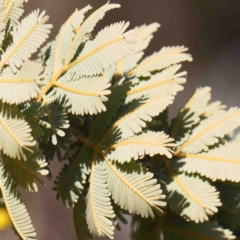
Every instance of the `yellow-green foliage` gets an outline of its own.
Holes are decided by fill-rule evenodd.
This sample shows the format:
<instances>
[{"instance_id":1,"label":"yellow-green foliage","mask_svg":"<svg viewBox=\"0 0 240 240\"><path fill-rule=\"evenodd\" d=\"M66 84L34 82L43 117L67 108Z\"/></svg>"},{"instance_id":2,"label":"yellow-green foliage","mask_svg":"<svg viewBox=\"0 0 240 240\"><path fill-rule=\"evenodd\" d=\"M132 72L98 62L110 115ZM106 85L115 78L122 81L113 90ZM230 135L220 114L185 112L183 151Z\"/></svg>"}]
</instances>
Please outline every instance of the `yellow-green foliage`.
<instances>
[{"instance_id":1,"label":"yellow-green foliage","mask_svg":"<svg viewBox=\"0 0 240 240\"><path fill-rule=\"evenodd\" d=\"M120 7L120 5L107 3L94 12L89 5L81 10L76 10L62 26L54 41L46 43L51 27L45 13L36 10L21 20L24 0L0 0L0 42L1 46L0 69L0 189L0 207L8 212L12 228L21 239L37 239L31 220L18 192L18 185L27 191L37 191L37 183L45 184L39 175L49 175L48 163L52 160L64 161L64 166L55 181L55 190L58 198L68 207L74 208L74 225L79 239L89 239L93 236L105 237L113 239L115 229L124 214L133 214L132 239L160 239L160 235L167 239L234 239L232 232L239 224L239 188L237 184L240 180L240 146L238 141L230 138L231 134L240 124L240 110L235 107L228 110L219 102L210 103L210 87L199 88L175 118L169 122L167 112L168 106L174 102L175 95L184 88L186 72L181 72L179 63L193 60L184 46L165 47L149 56L143 58L144 52L160 25L156 23L145 25L129 30L129 23L124 21L111 24L93 35L95 27L108 11ZM38 50L38 58L34 61L30 56Z\"/></svg>"}]
</instances>

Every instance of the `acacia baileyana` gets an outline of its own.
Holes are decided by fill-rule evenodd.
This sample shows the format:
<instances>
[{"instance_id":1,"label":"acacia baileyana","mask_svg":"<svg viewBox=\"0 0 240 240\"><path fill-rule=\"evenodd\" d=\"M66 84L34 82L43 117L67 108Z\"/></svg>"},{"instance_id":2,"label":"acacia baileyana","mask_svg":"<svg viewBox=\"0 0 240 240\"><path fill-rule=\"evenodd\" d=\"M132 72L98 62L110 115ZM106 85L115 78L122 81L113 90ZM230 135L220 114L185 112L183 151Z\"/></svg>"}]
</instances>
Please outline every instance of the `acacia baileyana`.
<instances>
[{"instance_id":1,"label":"acacia baileyana","mask_svg":"<svg viewBox=\"0 0 240 240\"><path fill-rule=\"evenodd\" d=\"M0 185L1 193L0 198L1 208L8 212L12 228L21 239L38 239L28 213L18 191L20 187L27 191L37 192L37 183L44 184L40 175L50 175L49 162L53 160L65 163L55 182L56 195L66 207L73 208L74 222L77 239L90 239L94 236L105 237L113 239L115 227L119 227L119 221L124 221L124 214L133 214L131 239L217 239L235 239L233 232L239 224L240 208L239 200L240 164L240 145L238 141L231 138L233 130L240 126L240 110L236 107L228 109L219 102L210 102L210 88L206 87L198 89L174 119L168 120L168 106L172 104L177 93L183 90L186 73L181 71L179 63L193 60L184 46L165 47L149 56L143 58L144 52L160 24L143 25L128 31L129 23L124 21L111 24L96 33L92 33L96 25L108 11L120 7L120 5L107 3L93 12L90 5L73 13L64 24L54 40L43 45L49 35L51 26L45 13L35 10L21 20L24 0L0 0L0 44L1 48L0 67ZM39 49L36 61L30 57Z\"/></svg>"}]
</instances>

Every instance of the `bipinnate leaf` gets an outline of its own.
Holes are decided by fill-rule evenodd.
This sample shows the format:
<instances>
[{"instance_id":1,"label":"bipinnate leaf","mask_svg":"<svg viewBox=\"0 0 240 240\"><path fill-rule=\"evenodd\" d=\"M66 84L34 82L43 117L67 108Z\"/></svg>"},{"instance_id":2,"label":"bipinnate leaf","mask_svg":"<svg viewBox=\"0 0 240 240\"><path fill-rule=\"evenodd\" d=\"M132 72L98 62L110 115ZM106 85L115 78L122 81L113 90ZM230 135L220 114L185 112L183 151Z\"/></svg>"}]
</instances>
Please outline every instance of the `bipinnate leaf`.
<instances>
[{"instance_id":1,"label":"bipinnate leaf","mask_svg":"<svg viewBox=\"0 0 240 240\"><path fill-rule=\"evenodd\" d=\"M31 220L25 206L16 194L10 191L10 188L7 188L6 185L7 177L6 179L3 175L3 167L4 166L0 165L0 187L4 201L5 205L14 227L20 237L25 240L32 240L36 239L36 235L35 230L31 222Z\"/></svg>"},{"instance_id":2,"label":"bipinnate leaf","mask_svg":"<svg viewBox=\"0 0 240 240\"><path fill-rule=\"evenodd\" d=\"M140 165L134 162L129 163L121 165L117 163L112 162L105 157L105 161L104 165L107 171L107 183L113 199L115 203L121 206L121 208L128 210L131 213L135 213L144 217L154 217L154 214L152 208L161 213L163 212L161 208L167 205L164 201L165 197L163 194L159 184L158 184L156 179L153 178L153 174L149 172L145 172Z\"/></svg>"},{"instance_id":3,"label":"bipinnate leaf","mask_svg":"<svg viewBox=\"0 0 240 240\"><path fill-rule=\"evenodd\" d=\"M0 66L0 70L5 64L9 64L9 65L14 73L23 65L24 61L27 61L33 53L37 51L41 44L47 39L51 29L52 25L48 24L44 24L48 21L48 16L45 16L45 12L39 13L39 9L31 13L21 21L18 25L13 31L12 36L13 34L13 42L6 50L1 57Z\"/></svg>"},{"instance_id":4,"label":"bipinnate leaf","mask_svg":"<svg viewBox=\"0 0 240 240\"><path fill-rule=\"evenodd\" d=\"M141 101L134 101L130 103L124 115L112 125L109 129L107 133L108 134L113 130L117 130L121 132L121 137L122 139L126 139L136 134L141 132L143 128L147 126L146 122L151 122L152 118L158 115L169 105L173 102L173 97L171 96L159 96L157 97L153 97L153 98Z\"/></svg>"},{"instance_id":5,"label":"bipinnate leaf","mask_svg":"<svg viewBox=\"0 0 240 240\"><path fill-rule=\"evenodd\" d=\"M20 0L12 1L6 0L5 2L3 1L0 2L0 47L3 47L3 42L6 38L6 32L10 32L8 31L12 29L11 28L16 26L18 23L19 18L20 18L24 11L22 8L22 3L23 5L24 0Z\"/></svg>"},{"instance_id":6,"label":"bipinnate leaf","mask_svg":"<svg viewBox=\"0 0 240 240\"><path fill-rule=\"evenodd\" d=\"M40 76L41 73L43 69L40 63L37 63L28 61L24 63L20 70L15 74L12 72L11 68L7 67L9 68L4 69L0 77L0 98L4 102L6 102L10 104L17 104L25 102L37 97L40 92L40 89L37 84L39 80Z\"/></svg>"},{"instance_id":7,"label":"bipinnate leaf","mask_svg":"<svg viewBox=\"0 0 240 240\"><path fill-rule=\"evenodd\" d=\"M18 23L19 18L21 17L24 11L22 7L25 0L18 0L12 1L6 0L3 6L1 13L2 16L3 14L3 18L1 22L5 23L6 24L10 19L10 25L15 27Z\"/></svg>"},{"instance_id":8,"label":"bipinnate leaf","mask_svg":"<svg viewBox=\"0 0 240 240\"><path fill-rule=\"evenodd\" d=\"M177 139L177 140L182 138L186 133L190 131L192 127L198 123L199 123L200 119L201 116L205 116L206 110L211 97L211 92L210 94L211 88L209 87L206 87L202 88L198 88L193 95L186 104L183 109L182 108L178 115L174 120L173 118L170 129L171 136Z\"/></svg>"},{"instance_id":9,"label":"bipinnate leaf","mask_svg":"<svg viewBox=\"0 0 240 240\"><path fill-rule=\"evenodd\" d=\"M24 149L31 152L32 151L28 148L35 146L36 143L31 135L31 129L30 127L25 120L19 117L16 113L12 113L12 114L6 111L7 108L10 108L6 105L0 103L0 137L1 135L0 142L0 150L2 150L4 154L12 158L22 159L26 160L26 156L23 151L23 149Z\"/></svg>"},{"instance_id":10,"label":"bipinnate leaf","mask_svg":"<svg viewBox=\"0 0 240 240\"><path fill-rule=\"evenodd\" d=\"M65 164L62 170L56 180L54 190L58 191L57 192L57 199L61 198L66 207L73 207L75 203L77 203L79 197L79 193L82 193L82 191L86 182L87 178L91 171L91 161L93 158L93 152L90 148L83 146L72 158L69 164Z\"/></svg>"},{"instance_id":11,"label":"bipinnate leaf","mask_svg":"<svg viewBox=\"0 0 240 240\"><path fill-rule=\"evenodd\" d=\"M110 125L112 121L112 120L117 114L119 108L123 102L126 93L129 89L130 85L129 82L125 82L127 83L122 83L121 85L117 85L111 88L111 93L108 97L108 101L105 104L107 111L98 114L93 124L89 133L89 140L95 143L100 139Z\"/></svg>"},{"instance_id":12,"label":"bipinnate leaf","mask_svg":"<svg viewBox=\"0 0 240 240\"><path fill-rule=\"evenodd\" d=\"M215 216L215 218L219 223L222 226L228 228L232 230L236 230L239 225L240 227L240 200L239 185L235 184L231 184L227 183L225 184L221 182L220 182L216 184L216 186L219 191L221 195L222 206L220 207L218 212Z\"/></svg>"},{"instance_id":13,"label":"bipinnate leaf","mask_svg":"<svg viewBox=\"0 0 240 240\"><path fill-rule=\"evenodd\" d=\"M131 35L132 37L137 39L137 43L135 44L134 44L132 53L117 64L116 72L115 75L123 75L123 74L128 72L134 68L135 68L137 64L142 57L144 53L143 50L145 50L148 46L153 36L153 33L158 29L160 25L157 23L153 23L148 25L145 24L139 27L134 27L134 31Z\"/></svg>"},{"instance_id":14,"label":"bipinnate leaf","mask_svg":"<svg viewBox=\"0 0 240 240\"><path fill-rule=\"evenodd\" d=\"M77 50L80 44L84 42L88 39L88 35L92 32L99 20L100 20L105 16L106 12L110 10L115 8L119 8L121 6L118 4L109 4L109 2L106 3L106 4L99 8L95 11L88 17L85 20L78 28L74 29L75 33L74 39L73 39L71 44L69 48L68 49L67 55L64 62L65 64L66 65L70 63L76 53Z\"/></svg>"},{"instance_id":15,"label":"bipinnate leaf","mask_svg":"<svg viewBox=\"0 0 240 240\"><path fill-rule=\"evenodd\" d=\"M170 158L172 157L171 150L167 147L171 147L175 146L173 139L168 137L167 135L162 132L156 132L148 131L138 135L134 136L110 146L106 151L111 151L107 155L108 158L112 160L118 161L119 163L130 162L132 159L137 160L142 158L146 155L153 156L157 154L164 155Z\"/></svg>"},{"instance_id":16,"label":"bipinnate leaf","mask_svg":"<svg viewBox=\"0 0 240 240\"><path fill-rule=\"evenodd\" d=\"M183 165L180 169L188 173L198 173L201 175L211 179L213 181L219 180L223 181L227 181L240 182L240 144L236 142L231 142L221 146L218 148L212 149L205 153L205 152L196 154L192 154L188 153L179 155L182 159L178 162Z\"/></svg>"},{"instance_id":17,"label":"bipinnate leaf","mask_svg":"<svg viewBox=\"0 0 240 240\"><path fill-rule=\"evenodd\" d=\"M26 152L26 161L8 157L9 156L3 155L2 158L3 172L3 176L7 178L6 182L7 186L10 186L12 181L13 181L27 191L33 191L37 192L38 188L36 182L40 183L40 184L44 185L44 182L39 178L38 174L40 174L44 176L48 174L50 172L45 168L48 164L44 158L40 150L36 148L34 148L32 153Z\"/></svg>"},{"instance_id":18,"label":"bipinnate leaf","mask_svg":"<svg viewBox=\"0 0 240 240\"><path fill-rule=\"evenodd\" d=\"M89 181L90 186L88 192L86 199L87 199L87 207L86 212L88 227L91 233L95 236L103 237L107 237L113 240L113 232L114 228L112 220L115 216L110 200L110 194L107 183L108 179L107 173L106 166L101 163L103 162L97 163L93 162L91 174Z\"/></svg>"},{"instance_id":19,"label":"bipinnate leaf","mask_svg":"<svg viewBox=\"0 0 240 240\"><path fill-rule=\"evenodd\" d=\"M86 76L91 76L96 75L102 73L102 70L109 68L112 64L116 63L121 60L125 57L130 54L131 50L131 45L136 42L135 39L128 37L131 31L125 32L130 23L120 22L119 23L115 23L101 30L93 40L87 41L85 45L78 58L67 66L76 73L77 77Z\"/></svg>"},{"instance_id":20,"label":"bipinnate leaf","mask_svg":"<svg viewBox=\"0 0 240 240\"><path fill-rule=\"evenodd\" d=\"M43 139L44 142L48 142L50 138L53 144L53 145L57 145L58 141L56 136L63 137L66 135L64 130L69 128L69 122L66 110L65 109L60 107L56 102L48 103L46 99L43 103L43 107L44 106L46 110L47 116L43 118L44 121L50 123L48 124L52 127L45 129Z\"/></svg>"},{"instance_id":21,"label":"bipinnate leaf","mask_svg":"<svg viewBox=\"0 0 240 240\"><path fill-rule=\"evenodd\" d=\"M165 164L171 177L171 181L167 182L166 186L167 192L167 196L169 207L178 214L183 217L187 220L193 221L197 223L202 222L209 220L209 215L211 216L219 210L216 208L222 205L219 198L219 192L217 192L216 188L212 186L207 182L203 180L196 176L189 176L183 173L176 174L171 167L167 162Z\"/></svg>"},{"instance_id":22,"label":"bipinnate leaf","mask_svg":"<svg viewBox=\"0 0 240 240\"><path fill-rule=\"evenodd\" d=\"M54 42L51 46L51 52L50 59L49 59L47 67L51 69L54 75L61 67L62 67L66 58L71 44L73 40L76 35L76 30L80 25L83 22L85 13L91 9L91 8L90 4L84 8L80 10L76 9L74 13L70 16L61 28Z\"/></svg>"},{"instance_id":23,"label":"bipinnate leaf","mask_svg":"<svg viewBox=\"0 0 240 240\"><path fill-rule=\"evenodd\" d=\"M168 68L159 73L157 73L149 78L151 79L139 81L139 83L133 86L127 93L126 99L125 102L128 103L135 99L140 99L144 96L150 98L148 97L170 96L168 95L175 96L179 91L183 90L183 86L182 86L186 81L185 77L186 73L187 72L175 73L180 69L181 65L176 65ZM135 79L131 80L134 81Z\"/></svg>"},{"instance_id":24,"label":"bipinnate leaf","mask_svg":"<svg viewBox=\"0 0 240 240\"><path fill-rule=\"evenodd\" d=\"M109 99L105 96L111 93L108 89L110 86L108 79L102 76L95 76L87 78L88 77L76 78L75 74L69 72L58 80L55 84L56 96L60 101L64 100L64 107L68 108L68 111L74 114L79 115L90 114L90 115L99 113L107 110L103 103Z\"/></svg>"},{"instance_id":25,"label":"bipinnate leaf","mask_svg":"<svg viewBox=\"0 0 240 240\"><path fill-rule=\"evenodd\" d=\"M168 67L171 65L179 63L185 61L192 61L192 56L186 53L185 53L188 49L183 46L176 46L172 47L164 47L158 52L153 53L153 54L146 58L138 64L136 68L131 71L128 75L132 76L134 74L136 77L145 76L143 77L150 76L152 71L156 70L160 70Z\"/></svg>"},{"instance_id":26,"label":"bipinnate leaf","mask_svg":"<svg viewBox=\"0 0 240 240\"><path fill-rule=\"evenodd\" d=\"M240 126L240 111L237 107L233 107L226 111L218 111L206 119L201 121L199 125L194 129L190 135L181 140L176 144L180 145L177 151L177 155L181 152L189 153L193 154L198 153L202 151L208 151L209 146L213 145L219 142L219 138L223 138L227 134L231 133L235 129Z\"/></svg>"}]
</instances>

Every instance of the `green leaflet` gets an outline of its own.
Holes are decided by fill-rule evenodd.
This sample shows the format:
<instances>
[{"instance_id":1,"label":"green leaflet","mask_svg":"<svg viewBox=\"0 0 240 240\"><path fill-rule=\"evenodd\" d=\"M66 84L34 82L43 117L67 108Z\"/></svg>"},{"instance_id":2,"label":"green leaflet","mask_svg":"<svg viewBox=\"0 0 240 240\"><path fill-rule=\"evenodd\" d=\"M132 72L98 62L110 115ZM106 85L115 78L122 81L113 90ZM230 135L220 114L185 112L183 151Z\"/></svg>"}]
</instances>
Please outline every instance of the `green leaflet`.
<instances>
[{"instance_id":1,"label":"green leaflet","mask_svg":"<svg viewBox=\"0 0 240 240\"><path fill-rule=\"evenodd\" d=\"M73 157L70 163L69 164L65 164L62 170L62 171L57 178L55 182L56 187L55 185L54 190L58 191L57 192L57 198L61 198L65 205L69 207L73 207L76 202L78 201L78 197L79 193L81 193L83 189L83 184L87 183L86 182L86 179L89 174L91 170L91 161L93 157L93 152L90 148L83 146Z\"/></svg>"},{"instance_id":2,"label":"green leaflet","mask_svg":"<svg viewBox=\"0 0 240 240\"><path fill-rule=\"evenodd\" d=\"M98 114L91 128L89 135L89 140L93 142L96 142L100 140L100 139L111 123L113 118L117 115L117 112L119 108L122 103L126 93L130 87L130 83L126 82L122 84L114 86L112 89L111 96L110 94L109 99L105 104L107 111Z\"/></svg>"},{"instance_id":3,"label":"green leaflet","mask_svg":"<svg viewBox=\"0 0 240 240\"><path fill-rule=\"evenodd\" d=\"M50 124L51 128L49 128L44 131L44 135L42 138L42 142L49 143L47 142L51 141L53 145L57 145L58 141L56 136L63 137L65 136L65 132L69 127L69 122L67 114L65 110L66 109L61 108L58 104L54 102L50 103L50 104L46 101L44 104L46 111L47 116L42 118L44 122L48 122Z\"/></svg>"},{"instance_id":4,"label":"green leaflet","mask_svg":"<svg viewBox=\"0 0 240 240\"><path fill-rule=\"evenodd\" d=\"M223 226L232 230L236 230L236 229L240 224L240 210L239 199L240 201L239 187L238 185L230 184L216 184L217 189L220 191L220 197L223 204L219 209L218 213L215 215L215 219Z\"/></svg>"},{"instance_id":5,"label":"green leaflet","mask_svg":"<svg viewBox=\"0 0 240 240\"><path fill-rule=\"evenodd\" d=\"M36 191L36 193L38 189L36 183L37 182L44 185L44 183L38 175L39 174L43 175L47 175L48 171L46 167L48 165L43 156L40 150L36 148L33 148L32 151L33 153L26 152L26 155L27 161L11 158L5 155L2 156L1 162L3 171L3 175L6 179L6 185L9 189L11 187L13 180L16 185L20 185L23 188L28 191Z\"/></svg>"}]
</instances>

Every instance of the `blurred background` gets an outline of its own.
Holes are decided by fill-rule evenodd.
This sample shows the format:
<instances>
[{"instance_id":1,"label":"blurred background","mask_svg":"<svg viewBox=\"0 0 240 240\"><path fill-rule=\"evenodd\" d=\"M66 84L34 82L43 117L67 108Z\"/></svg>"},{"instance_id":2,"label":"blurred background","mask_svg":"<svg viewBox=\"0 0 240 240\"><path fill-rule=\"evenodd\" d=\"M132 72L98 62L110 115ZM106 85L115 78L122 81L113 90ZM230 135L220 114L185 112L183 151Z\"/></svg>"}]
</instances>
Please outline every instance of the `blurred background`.
<instances>
[{"instance_id":1,"label":"blurred background","mask_svg":"<svg viewBox=\"0 0 240 240\"><path fill-rule=\"evenodd\" d=\"M108 12L104 19L98 25L98 29L110 23L123 20L131 22L130 28L146 23L159 22L161 26L151 43L146 53L147 55L159 50L162 46L183 45L187 46L194 59L193 63L184 63L182 68L188 72L187 79L187 83L183 92L179 93L171 109L170 113L172 117L176 114L178 109L182 107L187 100L193 93L197 87L204 86L208 86L212 87L212 99L221 101L228 106L240 106L240 0L193 0L112 0L111 3L120 3L123 7ZM24 194L23 199L27 207L38 235L38 240L76 240L72 219L72 210L64 207L61 201L57 201L55 194L52 190L53 185L50 181L46 180L46 187L39 186L39 194ZM107 0L30 0L25 5L26 14L34 9L39 8L46 11L50 16L50 22L54 27L50 39L53 39L62 24L76 8L80 9L90 3L95 9L106 3ZM129 240L129 226L123 226L122 231L116 233L116 240L122 239ZM0 234L0 240L18 240L9 228ZM51 166L54 178L61 167L56 161Z\"/></svg>"}]
</instances>

